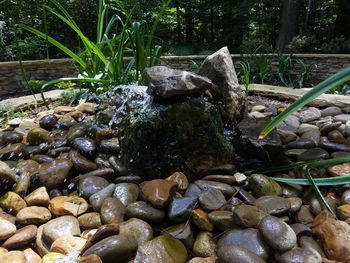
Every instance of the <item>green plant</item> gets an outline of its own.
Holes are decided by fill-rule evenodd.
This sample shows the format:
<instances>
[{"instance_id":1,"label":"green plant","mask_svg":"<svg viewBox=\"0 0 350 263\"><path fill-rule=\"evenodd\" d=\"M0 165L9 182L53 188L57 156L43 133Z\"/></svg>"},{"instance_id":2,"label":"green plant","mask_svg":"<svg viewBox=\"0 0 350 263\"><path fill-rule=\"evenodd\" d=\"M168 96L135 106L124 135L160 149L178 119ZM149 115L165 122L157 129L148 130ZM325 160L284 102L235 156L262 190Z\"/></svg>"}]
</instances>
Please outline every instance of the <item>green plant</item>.
<instances>
[{"instance_id":1,"label":"green plant","mask_svg":"<svg viewBox=\"0 0 350 263\"><path fill-rule=\"evenodd\" d=\"M289 87L293 87L293 84L292 77L290 73L291 70L292 56L291 54L285 54L279 53L278 56L278 69L277 76L279 80L284 86Z\"/></svg>"},{"instance_id":2,"label":"green plant","mask_svg":"<svg viewBox=\"0 0 350 263\"><path fill-rule=\"evenodd\" d=\"M282 122L290 115L314 99L320 95L346 82L350 81L350 67L349 67L333 75L317 85L296 101L285 110L281 113L268 124L263 130L260 134L260 139L263 139L265 137Z\"/></svg>"},{"instance_id":3,"label":"green plant","mask_svg":"<svg viewBox=\"0 0 350 263\"><path fill-rule=\"evenodd\" d=\"M201 62L196 62L198 61L191 60L192 66L193 69L195 73L198 73L200 69L202 64Z\"/></svg>"},{"instance_id":4,"label":"green plant","mask_svg":"<svg viewBox=\"0 0 350 263\"><path fill-rule=\"evenodd\" d=\"M240 70L238 76L240 82L243 82L245 88L245 92L247 96L249 93L249 88L251 76L251 71L249 62L246 60L241 62L240 63Z\"/></svg>"},{"instance_id":5,"label":"green plant","mask_svg":"<svg viewBox=\"0 0 350 263\"><path fill-rule=\"evenodd\" d=\"M305 64L303 60L299 59L298 58L297 62L300 67L302 71L300 75L296 78L296 82L297 82L299 88L303 88L307 80L310 78L313 67L313 65L311 65Z\"/></svg>"},{"instance_id":6,"label":"green plant","mask_svg":"<svg viewBox=\"0 0 350 263\"><path fill-rule=\"evenodd\" d=\"M85 36L77 24L67 10L57 0L50 0L54 7L46 5L43 8L62 21L74 31L83 45L84 49L81 53L77 54L63 44L44 33L32 27L22 24L21 23L20 27L46 40L58 48L72 58L79 67L80 75L76 78L63 78L56 80L49 81L42 86L41 94L45 104L48 107L46 100L43 94L43 90L50 85L63 81L73 81L83 83L90 83L89 87L91 91L103 90L103 86L123 83L129 78L129 74L135 65L136 70L136 81L141 80L143 69L147 66L155 65L159 60L161 52L161 46L152 47L152 42L160 17L165 11L171 0L167 0L163 5L153 24L150 34L146 36L139 22L131 22L133 11L127 12L119 0L112 1L125 18L125 22L123 22L121 17L115 13L109 17L110 12L112 12L111 5L106 3L105 0L99 0L97 31L96 41L92 41ZM134 56L128 65L124 70L124 55L129 45ZM119 25L122 31L118 34L115 32Z\"/></svg>"},{"instance_id":7,"label":"green plant","mask_svg":"<svg viewBox=\"0 0 350 263\"><path fill-rule=\"evenodd\" d=\"M42 85L47 81L41 80L29 80L27 83L25 88L33 94L40 93L41 91L41 89Z\"/></svg>"},{"instance_id":8,"label":"green plant","mask_svg":"<svg viewBox=\"0 0 350 263\"><path fill-rule=\"evenodd\" d=\"M67 89L72 89L76 86L75 85L73 82L69 81L62 81L60 82L59 82L55 84L54 85L55 88L60 89L69 90ZM40 90L42 86L41 84L40 88Z\"/></svg>"},{"instance_id":9,"label":"green plant","mask_svg":"<svg viewBox=\"0 0 350 263\"><path fill-rule=\"evenodd\" d=\"M272 65L270 60L267 55L262 54L258 55L254 54L252 54L252 56L256 69L257 74L257 78L261 84L264 84L265 81L271 77L272 69Z\"/></svg>"}]
</instances>

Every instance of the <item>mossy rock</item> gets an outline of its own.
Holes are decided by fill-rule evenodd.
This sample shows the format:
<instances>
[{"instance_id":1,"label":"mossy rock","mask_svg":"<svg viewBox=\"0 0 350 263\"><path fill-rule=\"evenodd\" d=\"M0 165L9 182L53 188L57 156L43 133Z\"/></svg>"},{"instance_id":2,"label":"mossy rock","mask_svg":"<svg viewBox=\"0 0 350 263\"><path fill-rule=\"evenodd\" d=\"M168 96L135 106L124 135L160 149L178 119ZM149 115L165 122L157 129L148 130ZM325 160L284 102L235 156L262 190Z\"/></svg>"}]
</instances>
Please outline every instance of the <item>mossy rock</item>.
<instances>
[{"instance_id":1,"label":"mossy rock","mask_svg":"<svg viewBox=\"0 0 350 263\"><path fill-rule=\"evenodd\" d=\"M152 178L157 177L167 177L173 172L179 171L183 172L192 179L202 172L213 167L229 163L231 161L232 151L230 144L223 134L223 125L220 114L216 107L212 104L201 99L195 98L163 104L154 103L150 106L142 111L136 110L132 111L124 119L119 127L120 142L122 159L142 175Z\"/></svg>"}]
</instances>

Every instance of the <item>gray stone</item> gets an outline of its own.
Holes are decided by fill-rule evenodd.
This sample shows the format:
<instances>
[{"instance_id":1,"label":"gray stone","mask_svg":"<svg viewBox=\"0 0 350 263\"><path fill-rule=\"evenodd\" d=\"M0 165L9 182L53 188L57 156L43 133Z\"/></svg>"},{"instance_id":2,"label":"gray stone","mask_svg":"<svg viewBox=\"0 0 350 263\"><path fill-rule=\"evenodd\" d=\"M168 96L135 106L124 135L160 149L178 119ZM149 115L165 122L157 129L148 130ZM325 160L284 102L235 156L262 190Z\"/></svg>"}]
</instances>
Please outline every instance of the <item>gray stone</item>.
<instances>
[{"instance_id":1,"label":"gray stone","mask_svg":"<svg viewBox=\"0 0 350 263\"><path fill-rule=\"evenodd\" d=\"M236 245L246 249L265 260L269 257L269 248L266 244L262 239L257 229L248 228L246 229L235 229L227 231L218 241L217 245L219 249L224 245Z\"/></svg>"},{"instance_id":2,"label":"gray stone","mask_svg":"<svg viewBox=\"0 0 350 263\"><path fill-rule=\"evenodd\" d=\"M309 131L314 130L318 130L319 128L315 125L310 124L306 123L304 123L300 125L298 129L298 133L301 134L302 134Z\"/></svg>"},{"instance_id":3,"label":"gray stone","mask_svg":"<svg viewBox=\"0 0 350 263\"><path fill-rule=\"evenodd\" d=\"M280 219L273 216L266 216L261 222L259 226L259 230L264 239L272 248L282 253L287 251L291 249L297 245L297 238L295 233L291 227Z\"/></svg>"},{"instance_id":4,"label":"gray stone","mask_svg":"<svg viewBox=\"0 0 350 263\"><path fill-rule=\"evenodd\" d=\"M103 224L117 224L123 221L124 221L125 209L125 207L122 202L118 199L114 197L106 197L102 203L100 214L101 214L101 220Z\"/></svg>"},{"instance_id":5,"label":"gray stone","mask_svg":"<svg viewBox=\"0 0 350 263\"><path fill-rule=\"evenodd\" d=\"M170 69L170 68L163 66L156 66L149 68L144 69L144 83L148 86L147 93L154 97L158 99L165 99L170 98L175 96L195 94L202 93L206 90L211 89L212 85L211 81L206 78L190 72Z\"/></svg>"},{"instance_id":6,"label":"gray stone","mask_svg":"<svg viewBox=\"0 0 350 263\"><path fill-rule=\"evenodd\" d=\"M109 184L107 180L101 177L95 176L89 176L79 180L79 182L77 186L77 188L79 195L87 199L94 194L98 192L108 186Z\"/></svg>"},{"instance_id":7,"label":"gray stone","mask_svg":"<svg viewBox=\"0 0 350 263\"><path fill-rule=\"evenodd\" d=\"M301 112L300 114L300 118L301 122L308 122L319 119L321 116L321 112L318 108L312 107L306 110Z\"/></svg>"},{"instance_id":8,"label":"gray stone","mask_svg":"<svg viewBox=\"0 0 350 263\"><path fill-rule=\"evenodd\" d=\"M210 188L205 190L199 195L199 202L202 207L203 208L207 211L211 212L209 211L217 210L221 207L226 204L226 200L222 192L219 190L212 188Z\"/></svg>"},{"instance_id":9,"label":"gray stone","mask_svg":"<svg viewBox=\"0 0 350 263\"><path fill-rule=\"evenodd\" d=\"M300 125L300 121L298 117L294 115L291 115L287 117L284 121L285 124L296 129L296 130L298 129Z\"/></svg>"},{"instance_id":10,"label":"gray stone","mask_svg":"<svg viewBox=\"0 0 350 263\"><path fill-rule=\"evenodd\" d=\"M110 197L112 196L115 189L116 184L109 184L108 186L95 193L89 197L89 199L90 203L94 210L94 211L99 212L101 208L103 202L105 198Z\"/></svg>"},{"instance_id":11,"label":"gray stone","mask_svg":"<svg viewBox=\"0 0 350 263\"><path fill-rule=\"evenodd\" d=\"M309 149L299 155L298 160L301 161L317 160L321 159L325 159L329 158L329 153L324 150L320 148L312 148L314 149Z\"/></svg>"},{"instance_id":12,"label":"gray stone","mask_svg":"<svg viewBox=\"0 0 350 263\"><path fill-rule=\"evenodd\" d=\"M286 146L287 149L308 149L316 147L316 145L314 141L309 139L300 139L293 142L288 143Z\"/></svg>"},{"instance_id":13,"label":"gray stone","mask_svg":"<svg viewBox=\"0 0 350 263\"><path fill-rule=\"evenodd\" d=\"M315 130L311 130L306 132L302 134L301 139L307 139L312 140L315 144L317 146L319 144L321 135L319 130L317 129L313 129Z\"/></svg>"},{"instance_id":14,"label":"gray stone","mask_svg":"<svg viewBox=\"0 0 350 263\"><path fill-rule=\"evenodd\" d=\"M183 198L173 198L170 203L168 207L168 215L169 219L173 222L178 223L185 221L189 219L195 207L197 202L197 198L195 197L187 197Z\"/></svg>"},{"instance_id":15,"label":"gray stone","mask_svg":"<svg viewBox=\"0 0 350 263\"><path fill-rule=\"evenodd\" d=\"M81 234L78 220L75 217L71 216L62 216L57 218L53 219L44 225L43 230L43 239L49 243L50 244L51 244L57 239L60 237L67 235L74 236L80 236Z\"/></svg>"},{"instance_id":16,"label":"gray stone","mask_svg":"<svg viewBox=\"0 0 350 263\"><path fill-rule=\"evenodd\" d=\"M130 183L122 183L116 185L115 190L113 195L117 198L126 206L136 201L139 195L139 188L136 184Z\"/></svg>"},{"instance_id":17,"label":"gray stone","mask_svg":"<svg viewBox=\"0 0 350 263\"><path fill-rule=\"evenodd\" d=\"M238 245L228 244L226 244L219 247L218 250L217 254L220 262L223 263L264 263L265 261L260 257L253 253L249 250Z\"/></svg>"},{"instance_id":18,"label":"gray stone","mask_svg":"<svg viewBox=\"0 0 350 263\"><path fill-rule=\"evenodd\" d=\"M334 118L334 121L339 121L343 123L345 123L350 120L350 114L338 114L340 115L336 115Z\"/></svg>"},{"instance_id":19,"label":"gray stone","mask_svg":"<svg viewBox=\"0 0 350 263\"><path fill-rule=\"evenodd\" d=\"M280 262L283 263L301 263L299 262L306 263L322 263L322 258L320 254L315 250L313 249L295 248L281 255Z\"/></svg>"},{"instance_id":20,"label":"gray stone","mask_svg":"<svg viewBox=\"0 0 350 263\"><path fill-rule=\"evenodd\" d=\"M322 117L329 116L333 116L338 115L342 113L342 111L339 107L333 106L331 106L326 108L321 111L321 115Z\"/></svg>"},{"instance_id":21,"label":"gray stone","mask_svg":"<svg viewBox=\"0 0 350 263\"><path fill-rule=\"evenodd\" d=\"M224 118L232 122L238 122L242 117L245 109L246 99L246 95L242 88L239 85L237 76L235 70L231 55L227 47L224 47L206 58L200 68L199 74L206 77L210 79L214 85L212 92L215 97L222 101L223 106L222 110L222 114Z\"/></svg>"},{"instance_id":22,"label":"gray stone","mask_svg":"<svg viewBox=\"0 0 350 263\"><path fill-rule=\"evenodd\" d=\"M154 208L145 202L141 201L138 201L131 204L126 207L126 216L129 218L134 218L132 217L138 218L152 224L156 223L154 224L161 223L165 217L165 214L163 210L161 210Z\"/></svg>"},{"instance_id":23,"label":"gray stone","mask_svg":"<svg viewBox=\"0 0 350 263\"><path fill-rule=\"evenodd\" d=\"M280 137L282 143L285 144L289 143L290 142L295 141L298 137L294 132L282 130L280 129L278 129L277 132Z\"/></svg>"},{"instance_id":24,"label":"gray stone","mask_svg":"<svg viewBox=\"0 0 350 263\"><path fill-rule=\"evenodd\" d=\"M210 232L204 232L205 231L198 233L198 234L195 241L193 245L193 252L195 256L202 257L206 257L215 256L216 254L216 244L213 238L213 234Z\"/></svg>"},{"instance_id":25,"label":"gray stone","mask_svg":"<svg viewBox=\"0 0 350 263\"><path fill-rule=\"evenodd\" d=\"M120 226L120 234L132 236L136 240L138 245L141 245L146 242L152 239L153 237L153 231L151 226L146 222L142 220L136 218L132 218L122 223L118 226Z\"/></svg>"},{"instance_id":26,"label":"gray stone","mask_svg":"<svg viewBox=\"0 0 350 263\"><path fill-rule=\"evenodd\" d=\"M271 215L279 215L288 212L291 206L289 201L286 199L281 197L275 196L262 196L256 200L255 205L261 209L263 211Z\"/></svg>"}]
</instances>

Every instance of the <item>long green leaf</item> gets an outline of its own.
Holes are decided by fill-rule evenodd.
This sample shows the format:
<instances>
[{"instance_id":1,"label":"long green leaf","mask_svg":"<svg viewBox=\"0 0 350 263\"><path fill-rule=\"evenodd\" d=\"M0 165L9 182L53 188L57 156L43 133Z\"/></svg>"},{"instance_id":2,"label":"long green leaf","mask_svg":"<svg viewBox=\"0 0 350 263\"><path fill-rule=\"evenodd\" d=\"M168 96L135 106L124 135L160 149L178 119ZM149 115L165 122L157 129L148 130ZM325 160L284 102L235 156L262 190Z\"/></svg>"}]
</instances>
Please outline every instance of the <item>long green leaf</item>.
<instances>
[{"instance_id":1,"label":"long green leaf","mask_svg":"<svg viewBox=\"0 0 350 263\"><path fill-rule=\"evenodd\" d=\"M331 177L321 178L313 178L314 182L317 186L329 186L342 185L349 184L350 182L350 175L344 175L342 176ZM273 177L269 177L272 179L278 182L290 184L303 185L310 185L310 183L308 179L296 178L291 178Z\"/></svg>"},{"instance_id":2,"label":"long green leaf","mask_svg":"<svg viewBox=\"0 0 350 263\"><path fill-rule=\"evenodd\" d=\"M316 194L321 201L324 207L327 208L328 211L335 216L335 214L331 207L330 207L328 203L322 194L320 190L316 184L310 173L310 169L308 168L306 168L305 174L307 178L308 179L310 184L316 193Z\"/></svg>"},{"instance_id":3,"label":"long green leaf","mask_svg":"<svg viewBox=\"0 0 350 263\"><path fill-rule=\"evenodd\" d=\"M36 35L48 41L55 46L61 50L69 56L77 63L83 68L85 69L87 65L86 64L81 58L68 48L56 40L52 38L44 33L32 27L22 24L18 25L23 29L35 34Z\"/></svg>"},{"instance_id":4,"label":"long green leaf","mask_svg":"<svg viewBox=\"0 0 350 263\"><path fill-rule=\"evenodd\" d=\"M350 67L349 67L328 78L324 81L320 83L287 108L286 110L281 113L268 124L263 130L260 134L259 138L262 139L265 137L291 114L299 109L316 98L320 95L333 88L350 80Z\"/></svg>"}]
</instances>

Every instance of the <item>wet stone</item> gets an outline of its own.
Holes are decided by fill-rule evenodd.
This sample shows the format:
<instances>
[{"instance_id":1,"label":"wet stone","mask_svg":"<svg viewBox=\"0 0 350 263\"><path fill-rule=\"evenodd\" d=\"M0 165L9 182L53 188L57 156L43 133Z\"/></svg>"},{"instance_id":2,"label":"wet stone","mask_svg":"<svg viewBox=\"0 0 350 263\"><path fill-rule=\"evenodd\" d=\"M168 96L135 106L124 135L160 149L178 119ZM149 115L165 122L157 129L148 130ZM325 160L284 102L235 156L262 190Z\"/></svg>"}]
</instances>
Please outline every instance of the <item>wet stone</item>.
<instances>
[{"instance_id":1,"label":"wet stone","mask_svg":"<svg viewBox=\"0 0 350 263\"><path fill-rule=\"evenodd\" d=\"M304 236L300 236L298 242L300 247L308 250L313 249L317 251L321 256L321 257L325 258L326 257L323 251L323 250L320 245L315 239L315 238L309 235L302 235ZM311 228L310 231L311 233Z\"/></svg>"},{"instance_id":2,"label":"wet stone","mask_svg":"<svg viewBox=\"0 0 350 263\"><path fill-rule=\"evenodd\" d=\"M263 218L268 215L267 213L255 206L243 204L238 206L232 210L234 222L236 222L239 226L244 227L252 227L257 228Z\"/></svg>"},{"instance_id":3,"label":"wet stone","mask_svg":"<svg viewBox=\"0 0 350 263\"><path fill-rule=\"evenodd\" d=\"M319 119L321 116L321 111L319 109L312 107L310 108L308 108L308 109L301 112L299 117L301 122L308 122Z\"/></svg>"},{"instance_id":4,"label":"wet stone","mask_svg":"<svg viewBox=\"0 0 350 263\"><path fill-rule=\"evenodd\" d=\"M346 145L330 142L329 142L323 141L325 142L321 142L319 146L320 147L324 149L329 152L338 152L336 151L343 152L350 152L350 147Z\"/></svg>"},{"instance_id":5,"label":"wet stone","mask_svg":"<svg viewBox=\"0 0 350 263\"><path fill-rule=\"evenodd\" d=\"M5 209L13 210L16 213L20 212L19 211L27 206L26 202L17 194L9 191L10 192L8 192L0 198L0 206Z\"/></svg>"},{"instance_id":6,"label":"wet stone","mask_svg":"<svg viewBox=\"0 0 350 263\"><path fill-rule=\"evenodd\" d=\"M281 253L287 251L296 246L297 242L297 238L295 233L291 227L287 224L282 221L278 218L271 216L266 216L261 222L259 226L259 230L264 239L270 246Z\"/></svg>"},{"instance_id":7,"label":"wet stone","mask_svg":"<svg viewBox=\"0 0 350 263\"><path fill-rule=\"evenodd\" d=\"M13 144L22 142L23 138L23 135L17 132L13 131L11 132L6 132L0 133L0 145L2 145Z\"/></svg>"},{"instance_id":8,"label":"wet stone","mask_svg":"<svg viewBox=\"0 0 350 263\"><path fill-rule=\"evenodd\" d=\"M217 254L220 261L220 262L225 263L263 263L266 261L249 250L238 245L230 244L226 244L219 247L218 250Z\"/></svg>"},{"instance_id":9,"label":"wet stone","mask_svg":"<svg viewBox=\"0 0 350 263\"><path fill-rule=\"evenodd\" d=\"M5 240L10 237L15 233L17 229L15 225L7 220L4 219L0 217L0 240Z\"/></svg>"},{"instance_id":10,"label":"wet stone","mask_svg":"<svg viewBox=\"0 0 350 263\"><path fill-rule=\"evenodd\" d=\"M91 157L95 155L97 147L96 143L92 139L81 137L77 137L79 138L74 139L73 145L76 150L80 153L86 157Z\"/></svg>"},{"instance_id":11,"label":"wet stone","mask_svg":"<svg viewBox=\"0 0 350 263\"><path fill-rule=\"evenodd\" d=\"M278 196L282 194L282 190L281 186L270 178L264 175L260 174L253 174L249 179L249 183L251 187L251 189L253 193L256 197L259 197L267 195L273 195Z\"/></svg>"},{"instance_id":12,"label":"wet stone","mask_svg":"<svg viewBox=\"0 0 350 263\"><path fill-rule=\"evenodd\" d=\"M232 212L228 211L213 211L208 214L209 222L216 228L222 231L237 227L233 219L233 215Z\"/></svg>"},{"instance_id":13,"label":"wet stone","mask_svg":"<svg viewBox=\"0 0 350 263\"><path fill-rule=\"evenodd\" d=\"M202 192L199 196L199 202L202 207L203 208L207 211L213 211L218 209L227 203L225 197L222 192L216 189L210 188L203 191Z\"/></svg>"},{"instance_id":14,"label":"wet stone","mask_svg":"<svg viewBox=\"0 0 350 263\"><path fill-rule=\"evenodd\" d=\"M335 130L340 127L342 123L340 122L333 122L335 123L331 123L323 124L325 125L321 126L320 131L322 135L326 135L332 131Z\"/></svg>"},{"instance_id":15,"label":"wet stone","mask_svg":"<svg viewBox=\"0 0 350 263\"><path fill-rule=\"evenodd\" d=\"M187 189L189 185L189 183L186 175L181 172L176 172L165 179L172 182L173 182L177 184L177 190L183 191Z\"/></svg>"},{"instance_id":16,"label":"wet stone","mask_svg":"<svg viewBox=\"0 0 350 263\"><path fill-rule=\"evenodd\" d=\"M173 222L178 223L185 221L189 218L192 212L195 207L197 202L197 198L191 197L186 197L184 198L173 198L170 203L168 207L168 215L169 219Z\"/></svg>"},{"instance_id":17,"label":"wet stone","mask_svg":"<svg viewBox=\"0 0 350 263\"><path fill-rule=\"evenodd\" d=\"M80 180L77 186L78 192L80 196L87 199L91 196L109 185L108 181L105 179L100 177L94 176L89 176Z\"/></svg>"},{"instance_id":18,"label":"wet stone","mask_svg":"<svg viewBox=\"0 0 350 263\"><path fill-rule=\"evenodd\" d=\"M149 202L156 208L163 208L169 202L172 195L176 188L176 184L163 179L157 179L155 180L149 181L144 184L141 189L142 194L144 195L148 202Z\"/></svg>"},{"instance_id":19,"label":"wet stone","mask_svg":"<svg viewBox=\"0 0 350 263\"><path fill-rule=\"evenodd\" d=\"M281 197L275 196L263 196L259 198L256 200L255 205L263 211L271 215L280 215L289 211L290 207L290 201L289 203L287 199Z\"/></svg>"},{"instance_id":20,"label":"wet stone","mask_svg":"<svg viewBox=\"0 0 350 263\"><path fill-rule=\"evenodd\" d=\"M301 161L317 160L322 159L328 159L329 157L329 156L328 152L320 148L312 148L314 149L309 149L304 152L303 153L299 155L298 160Z\"/></svg>"},{"instance_id":21,"label":"wet stone","mask_svg":"<svg viewBox=\"0 0 350 263\"><path fill-rule=\"evenodd\" d=\"M71 195L73 196L60 196L52 198L49 203L49 209L53 215L58 216L69 215L78 216L82 214L87 211L89 205L86 200L78 196Z\"/></svg>"},{"instance_id":22,"label":"wet stone","mask_svg":"<svg viewBox=\"0 0 350 263\"><path fill-rule=\"evenodd\" d=\"M113 193L115 189L115 184L109 184L108 186L102 189L89 197L89 201L94 211L99 212L101 208L103 202L105 198L110 197L112 197Z\"/></svg>"},{"instance_id":23,"label":"wet stone","mask_svg":"<svg viewBox=\"0 0 350 263\"><path fill-rule=\"evenodd\" d=\"M236 229L227 231L219 240L217 244L218 248L225 245L236 245L248 250L258 256L266 260L269 254L269 249L261 237L258 230L253 228L249 228L245 229Z\"/></svg>"},{"instance_id":24,"label":"wet stone","mask_svg":"<svg viewBox=\"0 0 350 263\"><path fill-rule=\"evenodd\" d=\"M82 229L95 229L99 228L102 224L100 214L95 212L89 212L91 213L86 213L78 217L79 224Z\"/></svg>"},{"instance_id":25,"label":"wet stone","mask_svg":"<svg viewBox=\"0 0 350 263\"><path fill-rule=\"evenodd\" d=\"M189 249L190 249L193 247L194 241L193 231L191 225L186 223L181 223L183 224L175 225L171 226L167 228L163 231L163 234L172 236L173 237L179 240Z\"/></svg>"},{"instance_id":26,"label":"wet stone","mask_svg":"<svg viewBox=\"0 0 350 263\"><path fill-rule=\"evenodd\" d=\"M5 241L2 245L5 248L11 250L19 248L30 244L35 238L37 234L37 227L34 225L29 225L17 230L15 234Z\"/></svg>"},{"instance_id":27,"label":"wet stone","mask_svg":"<svg viewBox=\"0 0 350 263\"><path fill-rule=\"evenodd\" d=\"M322 263L322 259L320 255L317 251L311 249L295 248L281 255L280 262L283 263L292 263L303 262L318 263Z\"/></svg>"},{"instance_id":28,"label":"wet stone","mask_svg":"<svg viewBox=\"0 0 350 263\"><path fill-rule=\"evenodd\" d=\"M149 223L153 224L161 223L165 217L165 214L163 210L160 210L153 207L145 202L141 201L138 201L131 204L126 207L126 215L129 219L134 217L145 221Z\"/></svg>"},{"instance_id":29,"label":"wet stone","mask_svg":"<svg viewBox=\"0 0 350 263\"><path fill-rule=\"evenodd\" d=\"M32 206L24 208L17 213L16 218L18 223L22 225L35 224L41 224L45 223L50 220L52 216L51 215L50 211L46 208L37 206Z\"/></svg>"},{"instance_id":30,"label":"wet stone","mask_svg":"<svg viewBox=\"0 0 350 263\"><path fill-rule=\"evenodd\" d=\"M49 131L55 128L58 122L58 118L53 114L48 114L40 119L39 123L40 127L44 129Z\"/></svg>"},{"instance_id":31,"label":"wet stone","mask_svg":"<svg viewBox=\"0 0 350 263\"><path fill-rule=\"evenodd\" d=\"M287 144L286 147L288 149L308 149L316 147L316 145L314 141L309 139L301 139L294 141Z\"/></svg>"},{"instance_id":32,"label":"wet stone","mask_svg":"<svg viewBox=\"0 0 350 263\"><path fill-rule=\"evenodd\" d=\"M216 254L216 243L215 243L213 238L213 234L209 232L199 232L197 236L195 241L193 245L193 252L195 256L202 257L206 257L215 256Z\"/></svg>"},{"instance_id":33,"label":"wet stone","mask_svg":"<svg viewBox=\"0 0 350 263\"><path fill-rule=\"evenodd\" d=\"M69 153L69 157L73 164L74 168L83 173L92 171L97 169L97 168L96 164L85 157L76 151L70 151Z\"/></svg>"},{"instance_id":34,"label":"wet stone","mask_svg":"<svg viewBox=\"0 0 350 263\"><path fill-rule=\"evenodd\" d=\"M42 143L50 143L54 140L53 139L50 133L44 129L40 128L35 128L31 130L30 131L27 136L27 142L32 145L38 145Z\"/></svg>"},{"instance_id":35,"label":"wet stone","mask_svg":"<svg viewBox=\"0 0 350 263\"><path fill-rule=\"evenodd\" d=\"M129 235L133 237L136 241L139 246L152 239L153 237L153 231L151 226L146 222L142 220L136 218L132 218L120 224L120 234Z\"/></svg>"},{"instance_id":36,"label":"wet stone","mask_svg":"<svg viewBox=\"0 0 350 263\"><path fill-rule=\"evenodd\" d=\"M139 188L136 184L130 183L123 183L115 185L115 188L113 196L117 198L122 202L124 206L126 206L136 201L139 195Z\"/></svg>"},{"instance_id":37,"label":"wet stone","mask_svg":"<svg viewBox=\"0 0 350 263\"><path fill-rule=\"evenodd\" d=\"M198 208L192 211L192 221L195 226L200 230L207 231L212 231L214 227L210 222L209 220L208 213L202 209L200 208Z\"/></svg>"},{"instance_id":38,"label":"wet stone","mask_svg":"<svg viewBox=\"0 0 350 263\"><path fill-rule=\"evenodd\" d=\"M114 197L108 197L106 198L105 198L102 204L100 213L101 215L101 219L103 224L110 224L114 223L115 224L124 221L125 209L125 207L121 201Z\"/></svg>"}]
</instances>

